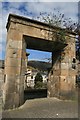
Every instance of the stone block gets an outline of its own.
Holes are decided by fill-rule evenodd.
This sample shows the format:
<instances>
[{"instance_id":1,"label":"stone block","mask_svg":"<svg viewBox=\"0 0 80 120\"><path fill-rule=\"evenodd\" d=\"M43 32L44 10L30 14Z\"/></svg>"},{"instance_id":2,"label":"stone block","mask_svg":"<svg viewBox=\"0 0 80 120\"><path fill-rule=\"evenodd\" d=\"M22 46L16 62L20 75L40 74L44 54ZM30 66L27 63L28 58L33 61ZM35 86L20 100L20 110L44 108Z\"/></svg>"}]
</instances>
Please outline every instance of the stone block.
<instances>
[{"instance_id":1,"label":"stone block","mask_svg":"<svg viewBox=\"0 0 80 120\"><path fill-rule=\"evenodd\" d=\"M10 93L6 94L6 99L5 100L6 104L2 103L4 104L4 109L12 109L19 106L19 94L18 94L14 92L15 93ZM17 100L17 101L16 102L16 100Z\"/></svg>"},{"instance_id":2,"label":"stone block","mask_svg":"<svg viewBox=\"0 0 80 120\"><path fill-rule=\"evenodd\" d=\"M25 67L26 65L26 60L22 58L22 67Z\"/></svg>"},{"instance_id":3,"label":"stone block","mask_svg":"<svg viewBox=\"0 0 80 120\"><path fill-rule=\"evenodd\" d=\"M9 49L22 49L23 48L22 43L24 41L17 41L17 38L16 40L12 39L9 39L7 42L7 46L5 46Z\"/></svg>"},{"instance_id":4,"label":"stone block","mask_svg":"<svg viewBox=\"0 0 80 120\"><path fill-rule=\"evenodd\" d=\"M53 76L59 76L61 72L61 70L59 69L57 70L53 70Z\"/></svg>"},{"instance_id":5,"label":"stone block","mask_svg":"<svg viewBox=\"0 0 80 120\"><path fill-rule=\"evenodd\" d=\"M14 48L16 49L12 48L8 48L10 49L7 49L6 54L6 60L8 57L13 58L21 58L22 54L22 49L20 49Z\"/></svg>"},{"instance_id":6,"label":"stone block","mask_svg":"<svg viewBox=\"0 0 80 120\"><path fill-rule=\"evenodd\" d=\"M75 88L75 76L60 76L61 80L60 78L60 89L63 90L68 91L69 89L69 91Z\"/></svg>"},{"instance_id":7,"label":"stone block","mask_svg":"<svg viewBox=\"0 0 80 120\"><path fill-rule=\"evenodd\" d=\"M16 92L17 91L16 86L17 82L16 84L16 77L14 76L6 75L5 80L3 87L3 91L4 89L7 94L9 93L13 93L15 91Z\"/></svg>"},{"instance_id":8,"label":"stone block","mask_svg":"<svg viewBox=\"0 0 80 120\"><path fill-rule=\"evenodd\" d=\"M22 58L25 59L26 59L26 51L23 50L22 53Z\"/></svg>"},{"instance_id":9,"label":"stone block","mask_svg":"<svg viewBox=\"0 0 80 120\"><path fill-rule=\"evenodd\" d=\"M77 74L77 70L76 69L73 69L69 70L69 75L75 76L74 75L76 76Z\"/></svg>"},{"instance_id":10,"label":"stone block","mask_svg":"<svg viewBox=\"0 0 80 120\"><path fill-rule=\"evenodd\" d=\"M20 98L18 97L20 97L19 94L19 93L14 92L14 104L15 106L13 107L18 107L19 105Z\"/></svg>"},{"instance_id":11,"label":"stone block","mask_svg":"<svg viewBox=\"0 0 80 120\"><path fill-rule=\"evenodd\" d=\"M7 40L22 41L22 39L23 37L21 32L14 29L10 29L10 32L9 30L7 36Z\"/></svg>"},{"instance_id":12,"label":"stone block","mask_svg":"<svg viewBox=\"0 0 80 120\"><path fill-rule=\"evenodd\" d=\"M12 75L16 75L21 73L21 67L15 67L17 66L13 67L7 67L9 66L5 67L5 74Z\"/></svg>"},{"instance_id":13,"label":"stone block","mask_svg":"<svg viewBox=\"0 0 80 120\"><path fill-rule=\"evenodd\" d=\"M64 70L68 70L69 67L68 63L61 63L61 71L63 69Z\"/></svg>"},{"instance_id":14,"label":"stone block","mask_svg":"<svg viewBox=\"0 0 80 120\"><path fill-rule=\"evenodd\" d=\"M21 58L15 58L11 57L13 58L7 57L5 60L5 67L19 67L21 66ZM13 68L13 69L14 69L15 68Z\"/></svg>"},{"instance_id":15,"label":"stone block","mask_svg":"<svg viewBox=\"0 0 80 120\"><path fill-rule=\"evenodd\" d=\"M20 86L20 92L19 90L20 100L20 104L21 106L24 102L24 84Z\"/></svg>"},{"instance_id":16,"label":"stone block","mask_svg":"<svg viewBox=\"0 0 80 120\"><path fill-rule=\"evenodd\" d=\"M64 80L62 81L61 79L60 86L60 90L68 91L71 90L70 85L69 86L68 82L65 81L67 80Z\"/></svg>"},{"instance_id":17,"label":"stone block","mask_svg":"<svg viewBox=\"0 0 80 120\"><path fill-rule=\"evenodd\" d=\"M61 76L68 76L69 72L68 69L61 69Z\"/></svg>"}]
</instances>

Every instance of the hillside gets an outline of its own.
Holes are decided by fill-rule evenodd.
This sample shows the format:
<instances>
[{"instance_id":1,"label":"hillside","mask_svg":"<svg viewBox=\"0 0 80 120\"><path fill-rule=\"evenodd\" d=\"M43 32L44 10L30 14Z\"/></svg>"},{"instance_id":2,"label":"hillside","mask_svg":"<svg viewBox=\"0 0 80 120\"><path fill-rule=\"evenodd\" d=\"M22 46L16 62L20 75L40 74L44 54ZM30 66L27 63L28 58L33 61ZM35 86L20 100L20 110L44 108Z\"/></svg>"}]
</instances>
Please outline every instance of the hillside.
<instances>
[{"instance_id":1,"label":"hillside","mask_svg":"<svg viewBox=\"0 0 80 120\"><path fill-rule=\"evenodd\" d=\"M51 67L51 63L40 61L28 61L28 66L30 66L36 69L43 71L47 71L49 67L50 68Z\"/></svg>"}]
</instances>

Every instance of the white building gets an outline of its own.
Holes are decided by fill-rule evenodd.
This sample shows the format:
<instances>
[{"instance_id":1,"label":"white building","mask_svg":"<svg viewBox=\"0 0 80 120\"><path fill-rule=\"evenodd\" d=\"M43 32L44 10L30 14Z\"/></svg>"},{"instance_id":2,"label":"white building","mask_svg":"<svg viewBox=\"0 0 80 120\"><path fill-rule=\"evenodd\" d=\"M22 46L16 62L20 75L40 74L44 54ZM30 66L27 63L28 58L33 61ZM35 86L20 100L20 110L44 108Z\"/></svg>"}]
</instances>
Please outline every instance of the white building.
<instances>
[{"instance_id":1,"label":"white building","mask_svg":"<svg viewBox=\"0 0 80 120\"><path fill-rule=\"evenodd\" d=\"M26 77L25 82L25 89L30 88L34 88L35 83L34 79L35 81L35 77L36 75L39 71L35 69L31 69L29 68L28 67L26 76L25 79ZM44 73L45 72L41 72L41 74L43 78L43 83L47 83L47 81L48 77L46 72Z\"/></svg>"},{"instance_id":2,"label":"white building","mask_svg":"<svg viewBox=\"0 0 80 120\"><path fill-rule=\"evenodd\" d=\"M35 88L34 87L34 80L36 75L33 76L32 71L33 70L27 69L27 87Z\"/></svg>"},{"instance_id":3,"label":"white building","mask_svg":"<svg viewBox=\"0 0 80 120\"><path fill-rule=\"evenodd\" d=\"M46 74L42 74L43 79L43 83L47 83L48 77Z\"/></svg>"}]
</instances>

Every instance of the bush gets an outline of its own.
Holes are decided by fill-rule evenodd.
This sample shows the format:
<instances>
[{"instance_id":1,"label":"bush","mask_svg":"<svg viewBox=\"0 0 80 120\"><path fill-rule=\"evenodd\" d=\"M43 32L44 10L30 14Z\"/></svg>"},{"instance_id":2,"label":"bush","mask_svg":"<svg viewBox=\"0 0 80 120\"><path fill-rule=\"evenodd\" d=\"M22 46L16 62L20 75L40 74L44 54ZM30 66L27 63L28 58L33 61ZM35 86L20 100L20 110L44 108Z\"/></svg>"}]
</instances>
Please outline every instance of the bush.
<instances>
[{"instance_id":1,"label":"bush","mask_svg":"<svg viewBox=\"0 0 80 120\"><path fill-rule=\"evenodd\" d=\"M42 88L43 84L42 82L38 81L37 81L34 87L38 89Z\"/></svg>"},{"instance_id":2,"label":"bush","mask_svg":"<svg viewBox=\"0 0 80 120\"><path fill-rule=\"evenodd\" d=\"M47 88L47 83L45 83L38 81L35 85L34 87L37 89Z\"/></svg>"},{"instance_id":3,"label":"bush","mask_svg":"<svg viewBox=\"0 0 80 120\"><path fill-rule=\"evenodd\" d=\"M40 75L39 71L35 77L35 84L37 84L37 82L43 82L43 78L41 74Z\"/></svg>"}]
</instances>

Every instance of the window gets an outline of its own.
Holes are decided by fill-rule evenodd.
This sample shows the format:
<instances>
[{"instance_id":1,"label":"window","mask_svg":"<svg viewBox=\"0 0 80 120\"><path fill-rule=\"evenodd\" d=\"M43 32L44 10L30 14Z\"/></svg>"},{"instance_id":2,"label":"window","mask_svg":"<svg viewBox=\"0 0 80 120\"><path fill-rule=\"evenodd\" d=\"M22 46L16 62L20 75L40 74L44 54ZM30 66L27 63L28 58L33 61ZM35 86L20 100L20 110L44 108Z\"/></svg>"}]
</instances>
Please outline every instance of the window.
<instances>
[{"instance_id":1,"label":"window","mask_svg":"<svg viewBox=\"0 0 80 120\"><path fill-rule=\"evenodd\" d=\"M33 76L31 76L31 79L33 79Z\"/></svg>"},{"instance_id":2,"label":"window","mask_svg":"<svg viewBox=\"0 0 80 120\"><path fill-rule=\"evenodd\" d=\"M76 69L76 66L73 62L72 67L74 69Z\"/></svg>"}]
</instances>

